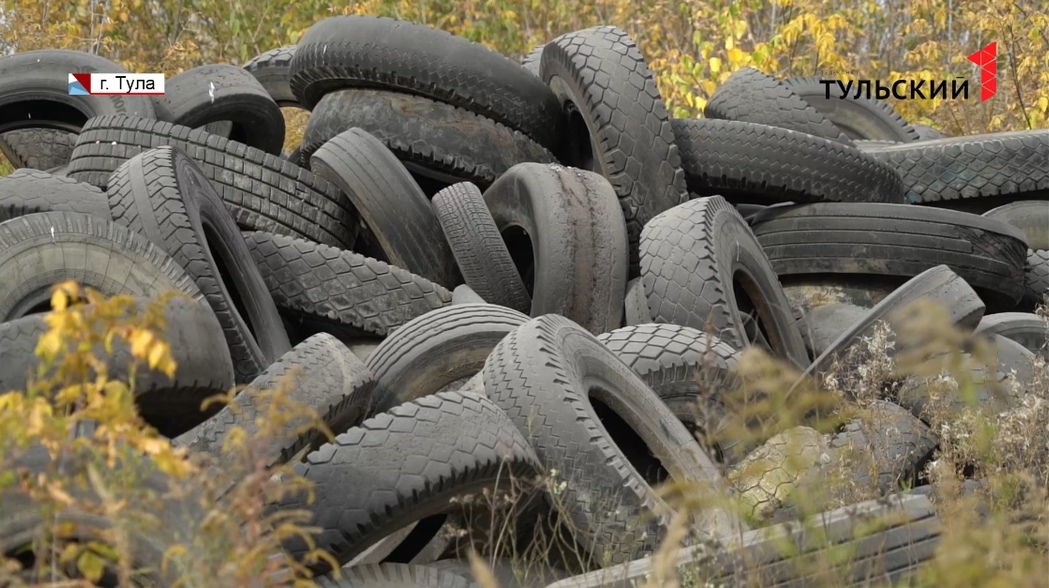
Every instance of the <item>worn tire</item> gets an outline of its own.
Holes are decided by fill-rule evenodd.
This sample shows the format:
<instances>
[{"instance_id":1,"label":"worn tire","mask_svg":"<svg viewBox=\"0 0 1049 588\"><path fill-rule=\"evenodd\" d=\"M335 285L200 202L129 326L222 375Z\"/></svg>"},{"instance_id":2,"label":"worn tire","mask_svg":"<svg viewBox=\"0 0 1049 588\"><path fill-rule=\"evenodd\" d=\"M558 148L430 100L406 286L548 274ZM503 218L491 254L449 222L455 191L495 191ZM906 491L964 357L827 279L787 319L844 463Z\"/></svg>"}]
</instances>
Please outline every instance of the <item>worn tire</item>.
<instances>
[{"instance_id":1,"label":"worn tire","mask_svg":"<svg viewBox=\"0 0 1049 588\"><path fill-rule=\"evenodd\" d=\"M713 335L738 350L747 346L761 334L767 339L772 352L801 368L808 365L809 359L782 288L763 250L738 212L720 196L694 199L665 212L650 221L643 232L641 245L642 277L649 306L654 322L676 324L707 332L708 320L712 321ZM742 316L756 312L763 333L748 334ZM739 294L743 293L749 303L741 308Z\"/></svg>"},{"instance_id":2,"label":"worn tire","mask_svg":"<svg viewBox=\"0 0 1049 588\"><path fill-rule=\"evenodd\" d=\"M916 131L920 141L925 141L945 138L948 136L941 131L928 125L918 124L913 125L913 127Z\"/></svg>"},{"instance_id":3,"label":"worn tire","mask_svg":"<svg viewBox=\"0 0 1049 588\"><path fill-rule=\"evenodd\" d=\"M280 154L285 138L285 122L278 105L252 74L242 68L227 64L203 65L187 70L166 81L164 95L152 98L158 120L193 128L228 121L229 132L221 136L275 155Z\"/></svg>"},{"instance_id":4,"label":"worn tire","mask_svg":"<svg viewBox=\"0 0 1049 588\"><path fill-rule=\"evenodd\" d=\"M68 164L78 134L63 130L44 128L25 128L0 134L0 154L6 157L13 167L46 170L66 165Z\"/></svg>"},{"instance_id":5,"label":"worn tire","mask_svg":"<svg viewBox=\"0 0 1049 588\"><path fill-rule=\"evenodd\" d=\"M865 147L864 151L896 168L904 183L908 202L921 204L1005 195L1016 197L1024 193L1038 193L1049 188L1049 135L1041 131L1015 131L966 136L888 146Z\"/></svg>"},{"instance_id":6,"label":"worn tire","mask_svg":"<svg viewBox=\"0 0 1049 588\"><path fill-rule=\"evenodd\" d=\"M450 288L460 284L458 267L429 200L394 154L372 135L361 129L355 128L338 135L327 142L311 156L311 168L319 176L338 186L349 199L381 252L384 260Z\"/></svg>"},{"instance_id":7,"label":"worn tire","mask_svg":"<svg viewBox=\"0 0 1049 588\"><path fill-rule=\"evenodd\" d=\"M607 332L621 325L627 277L627 245L623 217L611 187L605 179L589 171L525 162L512 168L484 193L484 199L529 291L532 302L530 315L558 314L567 317L594 333Z\"/></svg>"},{"instance_id":8,"label":"worn tire","mask_svg":"<svg viewBox=\"0 0 1049 588\"><path fill-rule=\"evenodd\" d=\"M1020 229L1026 237L1028 248L1034 250L1049 250L1049 201L1043 200L1024 200L1004 205L985 212L982 216L1000 221Z\"/></svg>"},{"instance_id":9,"label":"worn tire","mask_svg":"<svg viewBox=\"0 0 1049 588\"><path fill-rule=\"evenodd\" d=\"M510 309L489 304L465 304L446 307L429 312L407 323L385 339L368 358L367 365L376 378L375 392L369 415L387 411L395 406L432 394L460 379L471 377L482 369L490 352L504 336L529 320L528 316Z\"/></svg>"},{"instance_id":10,"label":"worn tire","mask_svg":"<svg viewBox=\"0 0 1049 588\"><path fill-rule=\"evenodd\" d=\"M529 53L522 57L521 62L521 66L541 80L540 65L542 54L546 44L544 43L539 45L532 49Z\"/></svg>"},{"instance_id":11,"label":"worn tire","mask_svg":"<svg viewBox=\"0 0 1049 588\"><path fill-rule=\"evenodd\" d=\"M168 145L180 148L199 164L241 227L251 230L261 230L305 238L345 248L353 247L358 229L358 221L347 198L335 186L286 160L251 147L197 130L157 121L115 116L94 118L85 125L73 154L68 176L104 188L109 177L123 162L148 149Z\"/></svg>"},{"instance_id":12,"label":"worn tire","mask_svg":"<svg viewBox=\"0 0 1049 588\"><path fill-rule=\"evenodd\" d=\"M485 302L506 307L522 312L530 312L531 299L513 259L510 254L480 190L473 184L465 182L450 186L434 195L431 204L465 281Z\"/></svg>"},{"instance_id":13,"label":"worn tire","mask_svg":"<svg viewBox=\"0 0 1049 588\"><path fill-rule=\"evenodd\" d=\"M543 51L540 68L543 80L553 89L565 112L568 149L571 153L561 158L566 164L598 173L608 180L617 193L626 223L629 246L630 277L637 277L639 270L638 249L642 228L652 217L688 199L684 174L669 117L654 78L637 46L627 33L613 26L600 26L566 34L548 43Z\"/></svg>"},{"instance_id":14,"label":"worn tire","mask_svg":"<svg viewBox=\"0 0 1049 588\"><path fill-rule=\"evenodd\" d=\"M267 92L279 107L301 107L290 87L290 65L297 49L297 45L290 45L267 51L253 58L243 65L243 69L251 73Z\"/></svg>"},{"instance_id":15,"label":"worn tire","mask_svg":"<svg viewBox=\"0 0 1049 588\"><path fill-rule=\"evenodd\" d=\"M704 116L708 118L761 124L783 128L851 145L852 141L844 132L794 92L791 86L772 77L752 67L746 67L732 73L726 81L719 85L705 106Z\"/></svg>"},{"instance_id":16,"label":"worn tire","mask_svg":"<svg viewBox=\"0 0 1049 588\"><path fill-rule=\"evenodd\" d=\"M510 59L481 45L428 26L372 16L343 16L326 18L311 26L301 39L291 65L291 88L302 104L309 108L314 107L323 95L334 90L357 87L373 87L404 93L420 95L466 109L521 131L548 148L559 146L561 120L557 102L550 89Z\"/></svg>"},{"instance_id":17,"label":"worn tire","mask_svg":"<svg viewBox=\"0 0 1049 588\"><path fill-rule=\"evenodd\" d=\"M795 93L852 139L893 141L894 142L912 142L920 140L918 131L899 115L888 102L868 97L858 98L850 92L845 99L834 94L835 89L829 90L831 97L827 98L828 90L819 77L794 77L784 81Z\"/></svg>"},{"instance_id":18,"label":"worn tire","mask_svg":"<svg viewBox=\"0 0 1049 588\"><path fill-rule=\"evenodd\" d=\"M863 319L869 309L846 303L834 303L809 309L798 321L798 327L812 358L818 357L844 332L850 327Z\"/></svg>"},{"instance_id":19,"label":"worn tire","mask_svg":"<svg viewBox=\"0 0 1049 588\"><path fill-rule=\"evenodd\" d=\"M778 275L845 274L909 277L941 264L948 266L977 290L989 304L1010 307L1020 300L1024 290L1023 275L1026 246L1023 234L1017 229L1002 222L962 212L910 205L822 203L769 209L758 215L753 224L753 231Z\"/></svg>"},{"instance_id":20,"label":"worn tire","mask_svg":"<svg viewBox=\"0 0 1049 588\"><path fill-rule=\"evenodd\" d=\"M125 69L112 61L96 55L77 51L49 49L21 52L0 58L0 135L16 130L34 128L44 128L79 133L85 122L92 117L115 114L155 119L154 108L148 96L70 96L67 81L69 73L126 73Z\"/></svg>"},{"instance_id":21,"label":"worn tire","mask_svg":"<svg viewBox=\"0 0 1049 588\"><path fill-rule=\"evenodd\" d=\"M541 585L546 586L552 583L569 577L568 573L563 570L553 568L546 564L521 565L509 558L501 558L494 561L484 561L485 565L493 575L498 583L499 588L530 588ZM476 581L470 562L462 559L446 559L427 564L430 568L444 570L457 575L471 582Z\"/></svg>"},{"instance_id":22,"label":"worn tire","mask_svg":"<svg viewBox=\"0 0 1049 588\"><path fill-rule=\"evenodd\" d=\"M1049 349L1047 345L1049 341L1049 324L1041 317L1032 313L1006 312L985 315L975 329L974 334L989 336L996 335L1010 339L1020 344L1031 352L1041 355L1049 360Z\"/></svg>"},{"instance_id":23,"label":"worn tire","mask_svg":"<svg viewBox=\"0 0 1049 588\"><path fill-rule=\"evenodd\" d=\"M671 479L721 491L724 487L720 470L659 397L632 370L584 329L561 316L547 315L529 321L505 337L491 353L482 373L487 393L531 443L546 471L556 470L566 489L557 499L574 528L579 530L578 540L590 552L605 555L611 563L620 563L644 556L658 545L665 531L669 507L652 490L652 485ZM713 538L723 538L737 530L735 517L714 506L698 516L694 529Z\"/></svg>"},{"instance_id":24,"label":"worn tire","mask_svg":"<svg viewBox=\"0 0 1049 588\"><path fill-rule=\"evenodd\" d=\"M397 267L351 252L303 240L261 232L244 233L249 249L278 308L287 314L379 335L386 335L397 327L431 310L450 304L451 294L447 289Z\"/></svg>"},{"instance_id":25,"label":"worn tire","mask_svg":"<svg viewBox=\"0 0 1049 588\"><path fill-rule=\"evenodd\" d=\"M624 326L631 326L652 323L652 317L645 294L643 282L641 278L634 278L628 282L624 302Z\"/></svg>"},{"instance_id":26,"label":"worn tire","mask_svg":"<svg viewBox=\"0 0 1049 588\"><path fill-rule=\"evenodd\" d=\"M1049 250L1028 250L1027 262L1025 268L1025 290L1023 302L1029 309L1034 310L1041 306L1046 304L1046 297L1049 293Z\"/></svg>"},{"instance_id":27,"label":"worn tire","mask_svg":"<svg viewBox=\"0 0 1049 588\"><path fill-rule=\"evenodd\" d=\"M313 580L319 588L480 588L479 584L453 571L435 567L400 563L383 563L379 564L360 564L340 569L340 576L337 580L329 574Z\"/></svg>"},{"instance_id":28,"label":"worn tire","mask_svg":"<svg viewBox=\"0 0 1049 588\"><path fill-rule=\"evenodd\" d=\"M702 196L721 195L732 201L764 203L830 201L904 203L904 189L900 177L892 167L846 144L787 129L738 121L710 119L672 119L672 123L689 191Z\"/></svg>"},{"instance_id":29,"label":"worn tire","mask_svg":"<svg viewBox=\"0 0 1049 588\"><path fill-rule=\"evenodd\" d=\"M191 275L219 319L234 362L238 383L248 383L291 348L276 306L235 222L199 166L178 148L160 147L139 154L121 165L110 179L107 193L114 220L138 232L162 248Z\"/></svg>"},{"instance_id":30,"label":"worn tire","mask_svg":"<svg viewBox=\"0 0 1049 588\"><path fill-rule=\"evenodd\" d=\"M105 193L92 185L76 181L66 177L53 175L49 173L32 169L19 169L6 176L0 177L0 222L28 214L55 211L73 212L94 215L107 221L111 218L108 202Z\"/></svg>"}]
</instances>

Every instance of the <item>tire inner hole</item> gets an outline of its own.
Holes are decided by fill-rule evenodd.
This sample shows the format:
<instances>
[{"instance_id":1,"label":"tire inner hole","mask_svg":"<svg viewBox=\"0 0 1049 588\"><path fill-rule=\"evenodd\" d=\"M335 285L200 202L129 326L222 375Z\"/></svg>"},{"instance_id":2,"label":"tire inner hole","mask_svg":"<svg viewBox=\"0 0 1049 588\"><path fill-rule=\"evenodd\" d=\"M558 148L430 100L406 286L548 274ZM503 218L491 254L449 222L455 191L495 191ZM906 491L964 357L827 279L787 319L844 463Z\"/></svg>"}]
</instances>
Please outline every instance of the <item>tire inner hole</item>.
<instances>
[{"instance_id":1,"label":"tire inner hole","mask_svg":"<svg viewBox=\"0 0 1049 588\"><path fill-rule=\"evenodd\" d=\"M385 563L410 563L438 534L449 517L445 514L437 514L420 520L409 533L383 561Z\"/></svg>"},{"instance_id":2,"label":"tire inner hole","mask_svg":"<svg viewBox=\"0 0 1049 588\"><path fill-rule=\"evenodd\" d=\"M616 445L635 469L650 486L656 486L670 480L671 476L658 457L651 452L647 444L628 423L607 405L591 395L589 399L596 415L603 425Z\"/></svg>"},{"instance_id":3,"label":"tire inner hole","mask_svg":"<svg viewBox=\"0 0 1049 588\"><path fill-rule=\"evenodd\" d=\"M767 329L767 308L755 304L754 297L759 291L755 283L745 272L737 271L733 278L733 291L737 309L745 331L744 335L749 344L762 348L770 353L774 353L772 346L773 339Z\"/></svg>"},{"instance_id":4,"label":"tire inner hole","mask_svg":"<svg viewBox=\"0 0 1049 588\"><path fill-rule=\"evenodd\" d=\"M566 102L564 107L567 131L569 155L569 160L576 167L590 171L595 171L593 147L591 141L591 136L583 117L574 103Z\"/></svg>"},{"instance_id":5,"label":"tire inner hole","mask_svg":"<svg viewBox=\"0 0 1049 588\"><path fill-rule=\"evenodd\" d=\"M533 295L535 275L535 265L532 241L527 232L521 226L511 226L502 231L502 236L514 263L524 283L529 295Z\"/></svg>"}]
</instances>

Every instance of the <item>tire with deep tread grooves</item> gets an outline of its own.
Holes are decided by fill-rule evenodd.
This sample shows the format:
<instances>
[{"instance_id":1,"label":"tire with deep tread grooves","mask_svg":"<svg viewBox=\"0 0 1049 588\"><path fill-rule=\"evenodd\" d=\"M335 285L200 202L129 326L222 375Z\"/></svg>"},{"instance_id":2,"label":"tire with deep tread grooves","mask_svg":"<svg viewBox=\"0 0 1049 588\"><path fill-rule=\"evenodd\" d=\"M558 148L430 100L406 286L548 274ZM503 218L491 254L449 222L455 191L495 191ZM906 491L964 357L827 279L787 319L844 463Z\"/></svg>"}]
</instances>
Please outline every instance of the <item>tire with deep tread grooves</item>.
<instances>
[{"instance_id":1,"label":"tire with deep tread grooves","mask_svg":"<svg viewBox=\"0 0 1049 588\"><path fill-rule=\"evenodd\" d=\"M473 184L466 182L450 186L434 195L431 203L466 284L486 302L527 313L531 307L531 299L513 259L510 254L480 190Z\"/></svg>"},{"instance_id":2,"label":"tire with deep tread grooves","mask_svg":"<svg viewBox=\"0 0 1049 588\"><path fill-rule=\"evenodd\" d=\"M194 300L204 301L204 296L193 280L177 262L145 237L114 222L81 213L49 212L26 215L0 223L0 274L7 277L0 281L0 322L12 320L28 314L50 311L51 285L73 279L83 286L92 288L108 296L126 294L141 297L151 297L170 291L182 292Z\"/></svg>"},{"instance_id":3,"label":"tire with deep tread grooves","mask_svg":"<svg viewBox=\"0 0 1049 588\"><path fill-rule=\"evenodd\" d=\"M98 116L115 114L155 119L155 112L149 96L70 96L67 80L70 73L127 73L126 69L110 60L88 53L68 50L48 49L21 52L0 58L0 135L15 130L30 128L46 128L79 133L86 120Z\"/></svg>"},{"instance_id":4,"label":"tire with deep tread grooves","mask_svg":"<svg viewBox=\"0 0 1049 588\"><path fill-rule=\"evenodd\" d=\"M565 515L579 532L577 540L590 552L604 554L613 565L642 557L658 545L666 529L669 507L654 493L652 485L669 479L697 484L718 492L726 488L718 467L658 396L624 363L583 328L562 316L547 315L531 320L507 335L493 350L483 369L484 390L530 441L546 471L556 470L566 489L558 498ZM734 516L714 507L699 515L693 528L707 536L720 539L739 530ZM537 417L543 426L534 426Z\"/></svg>"},{"instance_id":5,"label":"tire with deep tread grooves","mask_svg":"<svg viewBox=\"0 0 1049 588\"><path fill-rule=\"evenodd\" d=\"M968 282L989 304L1011 307L1020 300L1024 290L1024 260L1027 247L1022 232L1003 222L957 211L907 205L871 203L858 204L820 203L797 206L769 208L752 221L753 231L779 276L823 274L841 274L909 277L944 263Z\"/></svg>"},{"instance_id":6,"label":"tire with deep tread grooves","mask_svg":"<svg viewBox=\"0 0 1049 588\"><path fill-rule=\"evenodd\" d=\"M360 564L340 569L340 577L336 579L330 575L321 576L313 580L319 588L480 588L479 584L449 570L427 566L398 563L383 563L379 564Z\"/></svg>"},{"instance_id":7,"label":"tire with deep tread grooves","mask_svg":"<svg viewBox=\"0 0 1049 588\"><path fill-rule=\"evenodd\" d=\"M285 120L276 102L250 72L229 64L211 64L189 69L166 81L164 95L152 97L158 120L194 128L202 127L209 124L227 122L230 131L221 136L279 156L285 139Z\"/></svg>"},{"instance_id":8,"label":"tire with deep tread grooves","mask_svg":"<svg viewBox=\"0 0 1049 588\"><path fill-rule=\"evenodd\" d=\"M358 424L364 419L374 385L374 379L366 366L342 343L332 335L319 333L304 340L282 356L235 396L232 402L236 407L226 406L210 419L172 440L174 445L194 451L208 453L229 463L235 454L226 454L223 444L229 431L236 426L251 438L258 433L259 421L270 409L269 398L261 395L281 388L286 394L282 401L298 402L314 410L328 429L336 435ZM283 465L303 448L317 449L325 440L322 432L312 426L304 431L305 419L297 418L283 424L275 436L266 438L270 442L264 447L256 447L256 457L264 460L266 468Z\"/></svg>"},{"instance_id":9,"label":"tire with deep tread grooves","mask_svg":"<svg viewBox=\"0 0 1049 588\"><path fill-rule=\"evenodd\" d=\"M641 274L653 322L676 324L707 332L708 320L712 321L713 335L740 351L755 337L748 335L742 316L755 312L773 353L801 368L808 365L809 358L782 288L771 264L748 226L736 210L719 195L692 200L660 214L647 224L641 236Z\"/></svg>"},{"instance_id":10,"label":"tire with deep tread grooves","mask_svg":"<svg viewBox=\"0 0 1049 588\"><path fill-rule=\"evenodd\" d=\"M356 253L303 240L261 232L249 232L244 235L250 251L277 306L286 313L343 326L378 335L385 335L407 322L430 311L450 304L452 295L448 290L408 271Z\"/></svg>"},{"instance_id":11,"label":"tire with deep tread grooves","mask_svg":"<svg viewBox=\"0 0 1049 588\"><path fill-rule=\"evenodd\" d=\"M828 89L820 77L795 77L786 79L784 83L789 86L794 92L852 139L881 140L900 142L912 142L920 140L918 132L897 113L888 102L868 97L860 98L850 92L844 99L835 94L835 89Z\"/></svg>"},{"instance_id":12,"label":"tire with deep tread grooves","mask_svg":"<svg viewBox=\"0 0 1049 588\"><path fill-rule=\"evenodd\" d=\"M166 435L174 435L199 422L203 415L200 409L202 401L211 396L224 393L234 384L234 373L229 351L221 334L221 328L211 308L203 301L193 301L177 296L164 302L165 326L160 335L168 345L177 369L172 377L136 362L127 343L118 338L114 340L112 353L106 353L100 346L95 355L105 360L110 378L126 382L134 365L136 403L143 418ZM35 352L39 337L50 329L43 315L31 315L0 324L0 393L15 390L25 390L31 374L35 379L40 361ZM136 299L133 313L138 316L147 311L156 300Z\"/></svg>"},{"instance_id":13,"label":"tire with deep tread grooves","mask_svg":"<svg viewBox=\"0 0 1049 588\"><path fill-rule=\"evenodd\" d=\"M540 66L541 56L546 44L545 43L539 45L532 49L529 53L522 57L521 64L524 68L537 77L541 79Z\"/></svg>"},{"instance_id":14,"label":"tire with deep tread grooves","mask_svg":"<svg viewBox=\"0 0 1049 588\"><path fill-rule=\"evenodd\" d=\"M1015 341L1034 353L1049 359L1049 323L1037 314L1016 312L1005 312L985 315L975 329L973 333L986 336L997 335Z\"/></svg>"},{"instance_id":15,"label":"tire with deep tread grooves","mask_svg":"<svg viewBox=\"0 0 1049 588\"><path fill-rule=\"evenodd\" d=\"M707 118L730 120L776 126L852 145L852 141L844 132L794 92L790 86L752 67L746 67L732 73L730 77L715 89L705 107L703 115Z\"/></svg>"},{"instance_id":16,"label":"tire with deep tread grooves","mask_svg":"<svg viewBox=\"0 0 1049 588\"><path fill-rule=\"evenodd\" d=\"M1049 188L1049 134L1042 131L1014 131L965 136L887 146L863 147L865 152L886 162L898 170L904 184L908 201L921 204L1005 195L1016 198L1025 193L1037 194Z\"/></svg>"},{"instance_id":17,"label":"tire with deep tread grooves","mask_svg":"<svg viewBox=\"0 0 1049 588\"><path fill-rule=\"evenodd\" d=\"M485 201L529 290L532 302L530 316L553 314L565 316L594 333L607 332L621 325L627 277L627 245L623 217L610 184L602 177L592 172L555 165L524 163L513 167L484 193Z\"/></svg>"},{"instance_id":18,"label":"tire with deep tread grooves","mask_svg":"<svg viewBox=\"0 0 1049 588\"><path fill-rule=\"evenodd\" d=\"M672 119L672 123L689 191L702 196L719 194L732 201L765 203L827 201L880 202L905 203L902 180L891 166L848 145L832 140L782 128L744 122L712 119Z\"/></svg>"},{"instance_id":19,"label":"tire with deep tread grooves","mask_svg":"<svg viewBox=\"0 0 1049 588\"><path fill-rule=\"evenodd\" d=\"M1032 310L1046 303L1046 295L1049 295L1049 250L1028 250L1027 262L1025 268L1025 289L1023 303Z\"/></svg>"},{"instance_id":20,"label":"tire with deep tread grooves","mask_svg":"<svg viewBox=\"0 0 1049 588\"><path fill-rule=\"evenodd\" d=\"M104 188L110 175L126 160L148 149L168 145L180 148L199 164L241 227L250 230L261 230L300 237L344 248L353 247L359 225L348 199L332 184L278 156L198 130L157 121L119 116L93 118L85 124L72 157L68 176Z\"/></svg>"},{"instance_id":21,"label":"tire with deep tread grooves","mask_svg":"<svg viewBox=\"0 0 1049 588\"><path fill-rule=\"evenodd\" d=\"M323 530L314 537L317 548L326 550L342 565L376 542L406 525L434 515L460 513L467 507L460 500L486 491L507 490L512 480L522 481L540 473L540 465L532 448L498 407L484 396L446 392L408 402L368 419L307 455L303 463L295 465L295 472L312 482L315 499L308 505L303 494L281 501L281 508L308 509L316 515L312 525ZM297 538L286 546L297 557L306 551L305 542ZM310 566L319 571L327 571L323 562Z\"/></svg>"},{"instance_id":22,"label":"tire with deep tread grooves","mask_svg":"<svg viewBox=\"0 0 1049 588\"><path fill-rule=\"evenodd\" d=\"M32 169L18 169L8 175L0 178L0 221L5 221L16 217L39 212L61 211L88 214L108 220L111 216L106 194L94 186L68 178Z\"/></svg>"},{"instance_id":23,"label":"tire with deep tread grooves","mask_svg":"<svg viewBox=\"0 0 1049 588\"><path fill-rule=\"evenodd\" d=\"M374 398L369 414L375 414L420 397L430 395L457 380L470 377L481 371L490 352L504 336L529 320L528 316L514 310L489 304L464 304L446 307L429 312L407 323L385 339L368 358L367 365L376 378Z\"/></svg>"},{"instance_id":24,"label":"tire with deep tread grooves","mask_svg":"<svg viewBox=\"0 0 1049 588\"><path fill-rule=\"evenodd\" d=\"M255 57L244 64L243 68L253 75L279 107L301 107L290 87L290 67L291 61L297 49L297 45L291 45L269 50Z\"/></svg>"},{"instance_id":25,"label":"tire with deep tread grooves","mask_svg":"<svg viewBox=\"0 0 1049 588\"><path fill-rule=\"evenodd\" d=\"M554 148L560 144L561 119L557 101L548 87L510 59L481 45L428 26L372 16L340 16L326 18L313 25L300 40L291 65L291 88L302 104L311 109L329 91L354 87L374 87L404 93L421 95L466 109L521 131L548 148Z\"/></svg>"},{"instance_id":26,"label":"tire with deep tread grooves","mask_svg":"<svg viewBox=\"0 0 1049 588\"><path fill-rule=\"evenodd\" d=\"M78 134L63 130L43 128L25 128L0 134L0 154L6 157L13 167L46 170L66 165L68 164Z\"/></svg>"},{"instance_id":27,"label":"tire with deep tread grooves","mask_svg":"<svg viewBox=\"0 0 1049 588\"><path fill-rule=\"evenodd\" d=\"M567 120L565 134L572 153L561 158L566 164L596 172L605 177L616 190L626 223L630 248L630 277L637 277L639 269L638 247L642 228L652 217L688 199L685 178L668 113L654 78L637 46L626 32L613 26L599 26L566 34L548 43L543 52L540 66L543 81L551 86L561 103Z\"/></svg>"},{"instance_id":28,"label":"tire with deep tread grooves","mask_svg":"<svg viewBox=\"0 0 1049 588\"><path fill-rule=\"evenodd\" d=\"M199 166L180 149L160 146L127 160L110 178L107 194L114 220L140 233L162 248L191 275L219 319L236 369L238 383L248 383L291 348L289 341L276 306L235 222Z\"/></svg>"},{"instance_id":29,"label":"tire with deep tread grooves","mask_svg":"<svg viewBox=\"0 0 1049 588\"><path fill-rule=\"evenodd\" d=\"M349 199L387 262L427 278L450 289L460 283L458 267L429 200L394 154L372 135L361 129L355 128L339 134L311 155L311 168L319 176L338 186Z\"/></svg>"}]
</instances>

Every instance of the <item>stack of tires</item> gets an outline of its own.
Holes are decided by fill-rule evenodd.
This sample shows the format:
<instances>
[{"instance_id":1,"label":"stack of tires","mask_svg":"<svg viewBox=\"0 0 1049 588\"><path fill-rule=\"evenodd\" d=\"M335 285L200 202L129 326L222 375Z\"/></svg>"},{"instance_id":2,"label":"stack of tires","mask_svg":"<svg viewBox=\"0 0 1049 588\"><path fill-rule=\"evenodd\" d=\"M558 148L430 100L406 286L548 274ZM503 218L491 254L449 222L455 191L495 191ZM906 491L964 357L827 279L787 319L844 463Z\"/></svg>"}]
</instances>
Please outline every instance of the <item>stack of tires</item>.
<instances>
[{"instance_id":1,"label":"stack of tires","mask_svg":"<svg viewBox=\"0 0 1049 588\"><path fill-rule=\"evenodd\" d=\"M424 26L369 16L320 20L294 46L275 49L241 67L209 64L172 77L163 97L68 96L68 72L119 72L120 67L97 56L53 49L0 57L0 149L18 169L0 185L0 390L25 389L53 284L71 279L102 292L149 299L174 289L165 333L179 367L173 376L149 372L135 381L141 415L176 444L223 458L223 434L234 424L251 427L254 407L202 411L201 400L238 384L266 390L300 367L290 395L319 411L336 438L291 430L267 451L271 465L290 463L315 486L316 501L294 496L273 508L308 508L315 513L316 543L344 567L342 580L323 576L322 586L470 585L469 548L497 544L497 515L516 522L513 543L520 550L555 526L571 529L576 558L555 559L524 583L504 559L494 560L497 576L510 585L600 585L594 576L564 577L649 556L665 536L674 510L654 489L669 481L688 482L719 497L755 495L742 465L779 454L779 436L755 443L700 444L695 434L733 416L718 395L734 386L741 351L754 345L809 374L819 374L905 303L928 296L944 304L958 327L983 332L1008 348L1001 368L1020 366L1044 350L1045 329L1032 313L1049 289L1049 189L1049 133L1034 131L951 138L907 122L877 100L824 99L823 86L810 79L777 80L749 67L734 74L713 94L702 119L670 119L645 60L626 32L608 25L562 34L517 63L478 44ZM937 448L920 401L895 400L829 436L796 431L824 454L857 443L890 464L872 480L887 496L914 479ZM908 533L884 531L874 559L911 544L907 562L890 562L889 579L901 578L933 553L936 517L913 495L903 505ZM783 514L768 495L746 524L733 510L712 505L694 516L693 528L708 540L726 542ZM311 110L301 146L282 152L285 106ZM131 356L118 348L110 373L127 373ZM769 573L783 583L795 580L790 569L768 563ZM514 500L477 500L508 491Z\"/></svg>"}]
</instances>

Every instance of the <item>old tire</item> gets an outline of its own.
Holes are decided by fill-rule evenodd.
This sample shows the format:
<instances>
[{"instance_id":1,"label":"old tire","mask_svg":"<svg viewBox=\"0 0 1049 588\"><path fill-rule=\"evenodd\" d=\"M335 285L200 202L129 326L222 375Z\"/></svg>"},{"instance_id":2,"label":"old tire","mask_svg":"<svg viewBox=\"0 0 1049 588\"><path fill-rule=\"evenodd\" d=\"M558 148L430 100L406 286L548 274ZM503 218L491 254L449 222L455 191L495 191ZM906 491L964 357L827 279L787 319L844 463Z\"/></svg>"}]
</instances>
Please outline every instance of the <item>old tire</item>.
<instances>
[{"instance_id":1,"label":"old tire","mask_svg":"<svg viewBox=\"0 0 1049 588\"><path fill-rule=\"evenodd\" d=\"M8 175L0 178L0 222L28 214L55 211L73 212L93 215L108 221L111 216L106 194L94 186L67 178L32 169L19 169Z\"/></svg>"},{"instance_id":2,"label":"old tire","mask_svg":"<svg viewBox=\"0 0 1049 588\"><path fill-rule=\"evenodd\" d=\"M834 303L809 309L798 321L798 327L812 358L818 357L844 332L850 327L860 321L866 314L868 309L847 303Z\"/></svg>"},{"instance_id":3,"label":"old tire","mask_svg":"<svg viewBox=\"0 0 1049 588\"><path fill-rule=\"evenodd\" d=\"M298 46L292 45L269 50L253 58L244 64L243 69L251 73L267 92L279 107L301 107L290 87L290 64Z\"/></svg>"},{"instance_id":4,"label":"old tire","mask_svg":"<svg viewBox=\"0 0 1049 588\"><path fill-rule=\"evenodd\" d=\"M836 88L827 88L818 77L794 77L784 81L795 93L852 139L893 141L894 142L913 142L919 140L918 132L897 113L888 102L869 97L858 98L852 91L846 98L841 98Z\"/></svg>"},{"instance_id":5,"label":"old tire","mask_svg":"<svg viewBox=\"0 0 1049 588\"><path fill-rule=\"evenodd\" d=\"M478 584L453 571L430 566L403 564L405 563L383 563L379 564L359 564L342 568L338 580L330 575L318 577L313 580L319 588L481 588Z\"/></svg>"},{"instance_id":6,"label":"old tire","mask_svg":"<svg viewBox=\"0 0 1049 588\"><path fill-rule=\"evenodd\" d=\"M6 157L13 167L46 170L67 165L69 161L78 134L63 130L33 127L9 131L0 135L0 154Z\"/></svg>"},{"instance_id":7,"label":"old tire","mask_svg":"<svg viewBox=\"0 0 1049 588\"><path fill-rule=\"evenodd\" d=\"M1049 349L1046 344L1049 340L1049 326L1045 320L1036 314L1015 312L1006 312L985 315L975 329L973 333L989 337L995 335L1010 339L1020 344L1031 352L1041 355L1049 360Z\"/></svg>"}]
</instances>

